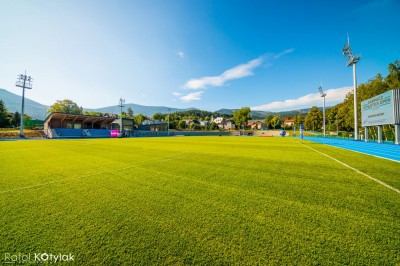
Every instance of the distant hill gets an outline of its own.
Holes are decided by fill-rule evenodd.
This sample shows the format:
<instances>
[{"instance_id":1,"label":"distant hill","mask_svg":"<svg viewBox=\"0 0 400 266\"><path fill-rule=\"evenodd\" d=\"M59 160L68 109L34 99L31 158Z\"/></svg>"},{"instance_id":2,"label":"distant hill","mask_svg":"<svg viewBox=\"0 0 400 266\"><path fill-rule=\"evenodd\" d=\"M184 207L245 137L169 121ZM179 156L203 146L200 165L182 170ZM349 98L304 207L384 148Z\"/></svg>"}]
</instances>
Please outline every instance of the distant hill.
<instances>
[{"instance_id":1,"label":"distant hill","mask_svg":"<svg viewBox=\"0 0 400 266\"><path fill-rule=\"evenodd\" d=\"M273 114L273 112L263 111L251 111L251 115L253 119L265 119L268 115ZM228 115L233 115L233 112L239 109L221 109L214 112Z\"/></svg>"},{"instance_id":2,"label":"distant hill","mask_svg":"<svg viewBox=\"0 0 400 266\"><path fill-rule=\"evenodd\" d=\"M17 111L21 114L22 97L6 90L0 88L0 99L3 100L8 111L13 113ZM35 119L43 120L45 116L45 110L49 107L47 106L39 103L35 101L29 99L25 97L25 104L24 113Z\"/></svg>"},{"instance_id":3,"label":"distant hill","mask_svg":"<svg viewBox=\"0 0 400 266\"><path fill-rule=\"evenodd\" d=\"M277 112L265 111L259 111L255 110L251 112L252 119L264 119L268 116L271 115L275 116L277 115L283 117L293 117L299 114L306 114L309 112L310 108L304 108L306 109L302 109L294 110ZM218 113L230 115L232 115L234 111L239 109L222 109L215 111ZM329 108L328 106L327 109Z\"/></svg>"},{"instance_id":4,"label":"distant hill","mask_svg":"<svg viewBox=\"0 0 400 266\"><path fill-rule=\"evenodd\" d=\"M191 108L183 109L161 106L146 106L130 103L125 104L124 110L126 113L129 106L134 112L134 114L143 114L149 117L156 113L163 113L192 110L197 108ZM4 89L0 89L0 97L4 102L8 111L13 112L17 111L21 113L21 105L22 97ZM29 99L25 97L25 113L33 118L42 120L45 119L45 110L49 108L49 106L44 105ZM259 111L251 111L251 115L253 119L265 119L269 115L278 115L282 117L292 117L298 114L307 114L310 108L279 112ZM113 113L117 114L120 113L120 107L116 104L115 106L111 106L93 109L85 108L84 111L91 111L105 113ZM221 109L214 112L231 116L236 109Z\"/></svg>"},{"instance_id":5,"label":"distant hill","mask_svg":"<svg viewBox=\"0 0 400 266\"><path fill-rule=\"evenodd\" d=\"M161 106L145 106L134 104L125 104L124 110L126 113L129 106L134 112L134 114L143 114L149 117L156 113L166 113L170 112L191 110L196 108L189 108L183 109L173 108ZM10 112L14 112L16 111L21 112L22 97L8 91L4 89L0 89L0 97L4 102L8 111ZM29 115L34 119L38 119L42 120L45 119L45 110L49 108L49 106L38 103L25 97L25 114ZM117 105L114 106L111 106L99 108L94 109L84 108L84 111L90 111L106 113L111 113L120 114L120 107Z\"/></svg>"},{"instance_id":6,"label":"distant hill","mask_svg":"<svg viewBox=\"0 0 400 266\"><path fill-rule=\"evenodd\" d=\"M164 114L170 112L183 111L195 109L196 108L181 109L168 107L160 106L144 106L136 104L128 103L129 104L125 104L124 109L123 109L126 113L129 107L133 110L134 114L134 115L141 114L145 115L149 117L156 113L162 113ZM119 114L120 112L120 107L117 105L113 106L110 106L101 108L93 109L88 109L84 108L84 111L91 111L105 113L110 113Z\"/></svg>"}]
</instances>

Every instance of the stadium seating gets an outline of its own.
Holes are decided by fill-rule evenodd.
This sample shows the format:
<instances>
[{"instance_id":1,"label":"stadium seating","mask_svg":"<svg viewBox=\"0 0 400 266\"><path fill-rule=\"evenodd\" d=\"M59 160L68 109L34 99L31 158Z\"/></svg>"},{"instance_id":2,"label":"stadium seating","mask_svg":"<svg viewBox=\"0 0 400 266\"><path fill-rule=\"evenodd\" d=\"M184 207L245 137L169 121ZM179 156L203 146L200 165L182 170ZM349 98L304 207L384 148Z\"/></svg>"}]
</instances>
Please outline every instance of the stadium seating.
<instances>
[{"instance_id":1,"label":"stadium seating","mask_svg":"<svg viewBox=\"0 0 400 266\"><path fill-rule=\"evenodd\" d=\"M64 138L64 137L67 138L84 137L86 136L85 132L81 129L77 129L59 128L54 128L54 130L57 134L59 137Z\"/></svg>"},{"instance_id":2,"label":"stadium seating","mask_svg":"<svg viewBox=\"0 0 400 266\"><path fill-rule=\"evenodd\" d=\"M106 138L111 136L111 134L110 130L106 129L84 129L86 130L81 129L77 129L57 128L53 128L54 131L57 135L57 137L64 138L74 138L85 137L102 138Z\"/></svg>"},{"instance_id":3,"label":"stadium seating","mask_svg":"<svg viewBox=\"0 0 400 266\"><path fill-rule=\"evenodd\" d=\"M90 129L86 130L88 133L87 135L92 137L101 138L110 137L111 133L110 130L106 129Z\"/></svg>"}]
</instances>

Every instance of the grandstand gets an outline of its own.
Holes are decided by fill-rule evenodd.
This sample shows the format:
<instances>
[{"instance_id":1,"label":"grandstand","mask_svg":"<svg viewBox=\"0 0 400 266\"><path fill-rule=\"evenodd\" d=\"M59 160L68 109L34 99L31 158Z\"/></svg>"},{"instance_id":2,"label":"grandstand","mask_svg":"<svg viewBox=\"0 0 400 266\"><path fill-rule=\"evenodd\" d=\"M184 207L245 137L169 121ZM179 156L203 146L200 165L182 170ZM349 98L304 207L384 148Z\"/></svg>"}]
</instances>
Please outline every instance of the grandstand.
<instances>
[{"instance_id":1,"label":"grandstand","mask_svg":"<svg viewBox=\"0 0 400 266\"><path fill-rule=\"evenodd\" d=\"M98 138L105 137L110 137L111 124L116 120L115 117L101 116L81 115L61 113L52 113L44 120L44 131L47 138L73 138L94 137Z\"/></svg>"},{"instance_id":2,"label":"grandstand","mask_svg":"<svg viewBox=\"0 0 400 266\"><path fill-rule=\"evenodd\" d=\"M101 116L83 115L60 113L52 113L44 120L44 129L43 131L46 138L107 138L111 137L111 130L119 130L120 126L120 119L113 115L111 116ZM123 118L123 136L128 137L147 137L168 136L183 135L187 136L214 135L230 135L230 132L209 132L181 131L177 134L173 132L168 132L168 123L164 121L154 120L144 120L141 125L136 126L133 119Z\"/></svg>"}]
</instances>

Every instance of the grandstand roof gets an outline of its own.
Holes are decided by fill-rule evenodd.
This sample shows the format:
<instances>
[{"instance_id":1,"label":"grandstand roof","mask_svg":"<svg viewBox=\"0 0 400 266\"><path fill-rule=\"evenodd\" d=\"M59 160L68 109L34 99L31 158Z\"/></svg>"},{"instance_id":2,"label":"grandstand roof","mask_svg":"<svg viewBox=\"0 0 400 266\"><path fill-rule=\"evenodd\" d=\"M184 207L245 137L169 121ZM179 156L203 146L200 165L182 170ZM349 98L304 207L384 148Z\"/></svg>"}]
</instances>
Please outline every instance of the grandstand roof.
<instances>
[{"instance_id":1,"label":"grandstand roof","mask_svg":"<svg viewBox=\"0 0 400 266\"><path fill-rule=\"evenodd\" d=\"M60 120L70 119L74 121L79 121L91 123L94 122L102 122L111 123L117 118L113 117L100 116L84 115L73 114L59 113L52 113L45 119L45 123L48 122L53 119L62 119Z\"/></svg>"}]
</instances>

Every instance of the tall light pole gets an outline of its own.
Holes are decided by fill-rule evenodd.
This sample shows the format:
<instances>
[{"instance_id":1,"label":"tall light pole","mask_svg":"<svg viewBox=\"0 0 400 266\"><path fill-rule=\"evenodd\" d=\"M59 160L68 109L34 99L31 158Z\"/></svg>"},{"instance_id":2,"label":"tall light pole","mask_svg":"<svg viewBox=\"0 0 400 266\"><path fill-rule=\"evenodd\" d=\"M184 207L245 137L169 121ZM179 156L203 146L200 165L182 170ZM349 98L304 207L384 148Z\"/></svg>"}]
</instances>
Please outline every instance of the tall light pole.
<instances>
[{"instance_id":1,"label":"tall light pole","mask_svg":"<svg viewBox=\"0 0 400 266\"><path fill-rule=\"evenodd\" d=\"M123 122L122 114L125 101L125 99L120 98L119 101L119 105L121 109L120 110L120 134L122 134Z\"/></svg>"},{"instance_id":2,"label":"tall light pole","mask_svg":"<svg viewBox=\"0 0 400 266\"><path fill-rule=\"evenodd\" d=\"M318 89L321 95L322 98L323 96L323 135L325 138L326 134L326 124L325 107L325 98L327 95L327 94L323 92L322 86L319 86Z\"/></svg>"},{"instance_id":3,"label":"tall light pole","mask_svg":"<svg viewBox=\"0 0 400 266\"><path fill-rule=\"evenodd\" d=\"M349 36L348 38L348 42L344 47L342 50L343 55L346 57L347 65L348 66L353 66L353 81L354 87L353 91L354 97L354 128L355 134L353 139L358 140L358 118L357 97L357 91L356 70L356 63L360 60L360 56L354 56L354 55L351 50L350 45Z\"/></svg>"},{"instance_id":4,"label":"tall light pole","mask_svg":"<svg viewBox=\"0 0 400 266\"><path fill-rule=\"evenodd\" d=\"M167 134L169 137L169 131L170 117L170 108L168 108L168 121Z\"/></svg>"},{"instance_id":5,"label":"tall light pole","mask_svg":"<svg viewBox=\"0 0 400 266\"><path fill-rule=\"evenodd\" d=\"M24 137L23 133L24 123L24 101L25 89L32 89L32 81L33 81L32 77L26 75L26 70L24 75L22 74L18 75L18 78L16 84L17 87L21 87L23 90L22 99L21 118L20 127L20 131L19 135L20 137Z\"/></svg>"}]
</instances>

